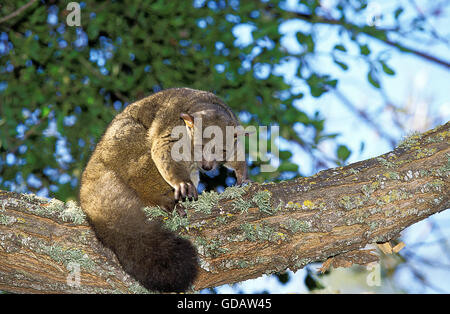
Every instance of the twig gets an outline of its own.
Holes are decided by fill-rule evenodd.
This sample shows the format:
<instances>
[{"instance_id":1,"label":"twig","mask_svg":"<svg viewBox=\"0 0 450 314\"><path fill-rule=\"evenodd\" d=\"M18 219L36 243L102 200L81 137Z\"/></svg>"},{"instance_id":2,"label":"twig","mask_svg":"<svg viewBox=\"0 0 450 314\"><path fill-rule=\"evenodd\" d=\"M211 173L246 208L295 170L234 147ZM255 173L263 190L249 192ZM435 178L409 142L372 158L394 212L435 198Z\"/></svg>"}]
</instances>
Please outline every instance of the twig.
<instances>
[{"instance_id":1,"label":"twig","mask_svg":"<svg viewBox=\"0 0 450 314\"><path fill-rule=\"evenodd\" d=\"M32 0L18 9L10 14L0 19L0 24L9 20L17 16L23 12L25 10L36 2L36 0Z\"/></svg>"},{"instance_id":2,"label":"twig","mask_svg":"<svg viewBox=\"0 0 450 314\"><path fill-rule=\"evenodd\" d=\"M320 16L313 15L300 13L296 12L291 12L293 15L293 17L306 21L313 24L322 24L337 25L341 26L350 31L352 31L358 34L364 34L368 36L376 39L383 42L388 45L396 48L402 51L414 54L415 55L427 60L443 66L450 69L450 63L446 61L420 51L404 46L397 42L392 41L387 38L387 36L383 37L378 37L374 34L364 28L358 26L341 20L337 20ZM373 29L378 33L383 33L388 32L394 30L386 29Z\"/></svg>"}]
</instances>

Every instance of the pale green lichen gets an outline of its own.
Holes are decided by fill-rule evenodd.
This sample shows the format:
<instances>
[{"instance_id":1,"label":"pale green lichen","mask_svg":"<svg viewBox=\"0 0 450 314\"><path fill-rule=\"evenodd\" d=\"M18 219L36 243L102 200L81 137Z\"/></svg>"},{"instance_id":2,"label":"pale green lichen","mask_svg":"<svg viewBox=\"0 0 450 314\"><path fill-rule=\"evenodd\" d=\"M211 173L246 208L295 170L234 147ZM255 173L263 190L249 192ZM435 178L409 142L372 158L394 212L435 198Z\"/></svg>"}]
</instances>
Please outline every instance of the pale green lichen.
<instances>
[{"instance_id":1,"label":"pale green lichen","mask_svg":"<svg viewBox=\"0 0 450 314\"><path fill-rule=\"evenodd\" d=\"M238 186L232 186L227 188L219 195L220 197L220 199L228 199L241 197L245 192L245 188Z\"/></svg>"},{"instance_id":2,"label":"pale green lichen","mask_svg":"<svg viewBox=\"0 0 450 314\"><path fill-rule=\"evenodd\" d=\"M153 206L155 207L144 207L143 210L144 212L151 220L155 218L162 217L168 217L168 212L158 206Z\"/></svg>"},{"instance_id":3,"label":"pale green lichen","mask_svg":"<svg viewBox=\"0 0 450 314\"><path fill-rule=\"evenodd\" d=\"M31 205L25 202L30 202L34 199L32 195L23 194L23 198L27 201L21 200L7 200L13 203L17 202L26 204L28 209L32 212L40 216L47 217L58 216L64 209L64 202L54 199L48 200L40 205Z\"/></svg>"},{"instance_id":4,"label":"pale green lichen","mask_svg":"<svg viewBox=\"0 0 450 314\"><path fill-rule=\"evenodd\" d=\"M362 199L358 196L354 197L345 196L339 201L339 205L344 209L348 211L352 210L353 209L358 208L364 205L364 200Z\"/></svg>"},{"instance_id":5,"label":"pale green lichen","mask_svg":"<svg viewBox=\"0 0 450 314\"><path fill-rule=\"evenodd\" d=\"M372 221L368 223L370 230L376 229L379 225L380 227L380 222L376 221Z\"/></svg>"},{"instance_id":6,"label":"pale green lichen","mask_svg":"<svg viewBox=\"0 0 450 314\"><path fill-rule=\"evenodd\" d=\"M247 223L243 223L240 227L240 228L243 232L244 238L245 239L249 241L256 241L258 238L253 224Z\"/></svg>"},{"instance_id":7,"label":"pale green lichen","mask_svg":"<svg viewBox=\"0 0 450 314\"><path fill-rule=\"evenodd\" d=\"M379 157L375 159L380 162L384 167L389 168L397 168L397 165L394 163L383 158L383 157Z\"/></svg>"},{"instance_id":8,"label":"pale green lichen","mask_svg":"<svg viewBox=\"0 0 450 314\"><path fill-rule=\"evenodd\" d=\"M221 269L243 269L255 266L255 265L260 264L262 263L261 259L255 258L253 259L229 259L221 263L220 266ZM267 261L264 262L267 263Z\"/></svg>"},{"instance_id":9,"label":"pale green lichen","mask_svg":"<svg viewBox=\"0 0 450 314\"><path fill-rule=\"evenodd\" d=\"M189 225L189 221L187 217L183 217L175 210L169 213L163 209L158 206L152 207L144 207L143 209L144 213L148 216L150 220L156 219L158 218L162 218L163 224L166 228L172 231L176 231L180 228L185 228Z\"/></svg>"},{"instance_id":10,"label":"pale green lichen","mask_svg":"<svg viewBox=\"0 0 450 314\"><path fill-rule=\"evenodd\" d=\"M218 265L220 269L227 270L232 269L236 269L236 268L240 269L252 267L259 264L267 264L270 260L269 258L265 257L259 257L258 255L258 257L250 259L227 259L223 261Z\"/></svg>"},{"instance_id":11,"label":"pale green lichen","mask_svg":"<svg viewBox=\"0 0 450 314\"><path fill-rule=\"evenodd\" d=\"M375 190L370 187L370 185L363 185L361 189L362 193L368 198L370 197Z\"/></svg>"},{"instance_id":12,"label":"pale green lichen","mask_svg":"<svg viewBox=\"0 0 450 314\"><path fill-rule=\"evenodd\" d=\"M431 136L426 139L426 142L429 143L439 143L445 140L446 135L448 132L449 131L445 131L440 133L435 136Z\"/></svg>"},{"instance_id":13,"label":"pale green lichen","mask_svg":"<svg viewBox=\"0 0 450 314\"><path fill-rule=\"evenodd\" d=\"M228 216L224 215L219 215L221 216L216 217L215 222L216 224L220 225L224 225L227 221Z\"/></svg>"},{"instance_id":14,"label":"pale green lichen","mask_svg":"<svg viewBox=\"0 0 450 314\"><path fill-rule=\"evenodd\" d=\"M444 174L444 176L448 176L450 172L450 153L446 153L447 161L447 163L438 169L438 170Z\"/></svg>"},{"instance_id":15,"label":"pale green lichen","mask_svg":"<svg viewBox=\"0 0 450 314\"><path fill-rule=\"evenodd\" d=\"M239 227L243 232L243 236L245 240L252 241L262 242L266 241L275 242L279 240L286 240L286 235L280 232L276 232L271 226L264 224L258 224L244 223Z\"/></svg>"},{"instance_id":16,"label":"pale green lichen","mask_svg":"<svg viewBox=\"0 0 450 314\"><path fill-rule=\"evenodd\" d=\"M25 194L21 194L22 198L25 198L27 201L32 202L39 201L37 202L44 203L48 203L48 198L43 197L35 195L36 194L27 193L23 193Z\"/></svg>"},{"instance_id":17,"label":"pale green lichen","mask_svg":"<svg viewBox=\"0 0 450 314\"><path fill-rule=\"evenodd\" d=\"M80 224L86 221L86 216L85 214L75 201L71 200L65 204L65 206L59 215L59 216L64 222L69 221L70 221L76 224Z\"/></svg>"},{"instance_id":18,"label":"pale green lichen","mask_svg":"<svg viewBox=\"0 0 450 314\"><path fill-rule=\"evenodd\" d=\"M299 231L303 232L307 232L309 231L311 227L311 223L307 221L297 219L289 218L286 225L286 229L290 230L291 232L296 233Z\"/></svg>"},{"instance_id":19,"label":"pale green lichen","mask_svg":"<svg viewBox=\"0 0 450 314\"><path fill-rule=\"evenodd\" d=\"M443 180L439 179L435 179L434 181L425 183L421 188L420 191L422 193L427 193L433 191L437 192L441 192L443 187L444 187L445 183Z\"/></svg>"},{"instance_id":20,"label":"pale green lichen","mask_svg":"<svg viewBox=\"0 0 450 314\"><path fill-rule=\"evenodd\" d=\"M199 267L209 272L213 272L214 270L212 266L211 268L211 264L204 259L200 257L199 258ZM194 287L196 285L193 285L193 289Z\"/></svg>"},{"instance_id":21,"label":"pale green lichen","mask_svg":"<svg viewBox=\"0 0 450 314\"><path fill-rule=\"evenodd\" d=\"M344 196L339 202L340 206L344 208L346 210L351 210L353 208L352 205L351 198L348 196Z\"/></svg>"},{"instance_id":22,"label":"pale green lichen","mask_svg":"<svg viewBox=\"0 0 450 314\"><path fill-rule=\"evenodd\" d=\"M206 191L202 193L199 197L197 201L186 200L181 204L187 209L192 209L198 212L201 212L206 214L210 214L213 208L217 206L220 200L231 199L235 198L241 205L245 205L243 203L242 196L245 192L248 186L232 186L227 188L220 194L214 191Z\"/></svg>"},{"instance_id":23,"label":"pale green lichen","mask_svg":"<svg viewBox=\"0 0 450 314\"><path fill-rule=\"evenodd\" d=\"M422 138L422 134L416 131L410 134L406 135L400 142L398 146L399 147L406 147L411 148L409 147L417 146L420 142L418 141Z\"/></svg>"},{"instance_id":24,"label":"pale green lichen","mask_svg":"<svg viewBox=\"0 0 450 314\"><path fill-rule=\"evenodd\" d=\"M238 260L237 262L237 266L240 268L247 268L249 266L249 262L245 260Z\"/></svg>"},{"instance_id":25,"label":"pale green lichen","mask_svg":"<svg viewBox=\"0 0 450 314\"><path fill-rule=\"evenodd\" d=\"M294 269L298 269L302 268L306 265L311 263L312 261L313 263L313 260L309 258L300 258L302 259L298 259L294 264Z\"/></svg>"},{"instance_id":26,"label":"pale green lichen","mask_svg":"<svg viewBox=\"0 0 450 314\"><path fill-rule=\"evenodd\" d=\"M241 197L234 199L232 203L233 210L239 210L241 213L246 212L247 212L250 207L251 209L251 202L245 200Z\"/></svg>"},{"instance_id":27,"label":"pale green lichen","mask_svg":"<svg viewBox=\"0 0 450 314\"><path fill-rule=\"evenodd\" d=\"M198 212L201 212L206 214L210 214L213 207L215 207L218 203L220 199L220 194L214 191L209 191L211 192L204 192L199 196L198 201L192 202L188 205L185 207L189 208L189 207L193 209Z\"/></svg>"},{"instance_id":28,"label":"pale green lichen","mask_svg":"<svg viewBox=\"0 0 450 314\"><path fill-rule=\"evenodd\" d=\"M127 289L134 294L150 294L151 292L139 284L135 283L134 283Z\"/></svg>"},{"instance_id":29,"label":"pale green lichen","mask_svg":"<svg viewBox=\"0 0 450 314\"><path fill-rule=\"evenodd\" d=\"M402 200L407 199L412 196L405 191L400 189L401 190L390 190L388 193L383 196L381 196L381 200L386 204L400 200Z\"/></svg>"},{"instance_id":30,"label":"pale green lichen","mask_svg":"<svg viewBox=\"0 0 450 314\"><path fill-rule=\"evenodd\" d=\"M394 180L400 180L400 175L396 172L392 171L388 171L390 172L387 172L383 174L386 178Z\"/></svg>"},{"instance_id":31,"label":"pale green lichen","mask_svg":"<svg viewBox=\"0 0 450 314\"><path fill-rule=\"evenodd\" d=\"M275 211L275 209L272 209L271 202L271 193L267 190L263 190L265 191L259 191L253 196L252 200L256 205L259 209L261 211L267 214L273 214Z\"/></svg>"},{"instance_id":32,"label":"pale green lichen","mask_svg":"<svg viewBox=\"0 0 450 314\"><path fill-rule=\"evenodd\" d=\"M70 263L75 263L79 265L83 268L87 270L91 270L95 264L89 257L86 253L79 249L75 248L66 248L56 244L49 246L41 245L41 249L49 256L54 260L65 265L66 266Z\"/></svg>"},{"instance_id":33,"label":"pale green lichen","mask_svg":"<svg viewBox=\"0 0 450 314\"><path fill-rule=\"evenodd\" d=\"M213 258L219 256L228 252L228 249L223 247L222 241L219 239L215 239L208 241L205 238L201 237L197 237L194 242L197 249L199 253L200 254L206 257L211 257Z\"/></svg>"},{"instance_id":34,"label":"pale green lichen","mask_svg":"<svg viewBox=\"0 0 450 314\"><path fill-rule=\"evenodd\" d=\"M36 201L36 200L40 202L41 205L27 204L27 208L32 212L40 216L47 217L56 217L60 219L65 222L71 222L77 224L81 224L86 222L86 215L74 200L70 200L66 203L56 199L48 199L36 196L32 194L23 194L23 198L28 202ZM25 202L23 199L18 202Z\"/></svg>"},{"instance_id":35,"label":"pale green lichen","mask_svg":"<svg viewBox=\"0 0 450 314\"><path fill-rule=\"evenodd\" d=\"M17 221L15 217L8 216L3 214L0 214L0 225L3 225L8 226L13 224Z\"/></svg>"},{"instance_id":36,"label":"pale green lichen","mask_svg":"<svg viewBox=\"0 0 450 314\"><path fill-rule=\"evenodd\" d=\"M283 201L281 199L278 205L274 210L274 212L277 212L282 209L285 208L285 205Z\"/></svg>"},{"instance_id":37,"label":"pale green lichen","mask_svg":"<svg viewBox=\"0 0 450 314\"><path fill-rule=\"evenodd\" d=\"M418 148L416 154L416 159L419 159L431 156L435 153L437 149L435 148Z\"/></svg>"},{"instance_id":38,"label":"pale green lichen","mask_svg":"<svg viewBox=\"0 0 450 314\"><path fill-rule=\"evenodd\" d=\"M61 201L56 199L51 199L50 201L45 208L47 211L56 212L62 212L64 209L64 202Z\"/></svg>"}]
</instances>

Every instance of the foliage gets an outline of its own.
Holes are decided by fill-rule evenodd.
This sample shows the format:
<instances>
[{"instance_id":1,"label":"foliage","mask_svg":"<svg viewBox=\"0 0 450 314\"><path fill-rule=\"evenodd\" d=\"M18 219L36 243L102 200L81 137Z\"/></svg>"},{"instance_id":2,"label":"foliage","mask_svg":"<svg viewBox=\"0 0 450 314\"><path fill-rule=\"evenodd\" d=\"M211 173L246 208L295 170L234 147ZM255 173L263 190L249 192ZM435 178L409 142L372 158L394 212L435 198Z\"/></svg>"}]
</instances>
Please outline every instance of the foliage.
<instances>
[{"instance_id":1,"label":"foliage","mask_svg":"<svg viewBox=\"0 0 450 314\"><path fill-rule=\"evenodd\" d=\"M352 16L363 16L368 9L367 1L337 1L334 7L326 8L317 0L301 0L294 8L281 1L200 1L89 1L81 2L81 27L71 27L66 24L66 1L38 1L16 16L1 20L0 28L0 189L40 192L63 200L75 197L80 175L93 147L114 115L132 101L164 88L184 86L212 91L224 99L247 125L282 125L280 135L284 140L301 147L311 155L317 154L317 146L324 141L336 141L336 134L324 133L324 121L320 114L309 114L293 103L308 93L316 98L337 87L339 81L328 70L317 67L313 61L317 54L317 25L324 24L339 27L342 42L337 42L328 53L343 72L348 69L345 59L356 46L359 54L368 64L367 80L376 88L382 88L380 78L383 74L394 75L385 55L374 56L364 38L368 36L384 41L388 40L388 31L367 25L364 19L353 24ZM252 160L252 177L259 181L283 179L302 174L297 164L292 162L292 152L280 151L280 167L274 173L260 173L258 160ZM280 72L280 68L292 59L297 60L296 77L304 83L304 89L298 92ZM291 49L284 43L288 37L281 29L291 21L302 22L295 34L297 49ZM29 1L4 1L0 9L0 16L6 17ZM336 163L344 163L351 151L342 143L336 151ZM391 13L396 24L402 16L402 6ZM308 136L296 131L300 125L311 131Z\"/></svg>"}]
</instances>

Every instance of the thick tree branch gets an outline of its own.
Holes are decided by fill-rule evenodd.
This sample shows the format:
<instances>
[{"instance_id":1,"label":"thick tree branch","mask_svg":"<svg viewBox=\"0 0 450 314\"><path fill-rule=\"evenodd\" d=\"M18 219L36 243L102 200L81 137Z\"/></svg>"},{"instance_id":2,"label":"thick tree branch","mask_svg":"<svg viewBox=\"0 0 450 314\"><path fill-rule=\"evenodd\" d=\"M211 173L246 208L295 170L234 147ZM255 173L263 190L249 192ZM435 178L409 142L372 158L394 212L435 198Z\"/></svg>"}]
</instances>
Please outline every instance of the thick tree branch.
<instances>
[{"instance_id":1,"label":"thick tree branch","mask_svg":"<svg viewBox=\"0 0 450 314\"><path fill-rule=\"evenodd\" d=\"M323 171L311 177L282 182L227 188L223 194L206 193L196 202L184 203L188 213L188 218L179 217L176 213L162 219L165 226L192 240L200 253L201 271L194 288L198 289L237 282L286 269L297 270L312 262L325 260L335 256L335 265L345 265L349 263L364 263L371 259L361 249L371 243L388 241L397 237L402 230L416 222L450 207L449 193L450 153L450 122L423 134L412 135L393 151L378 157L339 168ZM74 202L64 203L34 196L0 191L0 290L15 292L62 292L71 293L122 292L127 293L144 291L136 282L122 271L114 255L97 241L93 232L85 221L82 213ZM147 208L146 211L153 220L165 214L157 208ZM77 285L77 266L80 270L80 285Z\"/></svg>"}]
</instances>

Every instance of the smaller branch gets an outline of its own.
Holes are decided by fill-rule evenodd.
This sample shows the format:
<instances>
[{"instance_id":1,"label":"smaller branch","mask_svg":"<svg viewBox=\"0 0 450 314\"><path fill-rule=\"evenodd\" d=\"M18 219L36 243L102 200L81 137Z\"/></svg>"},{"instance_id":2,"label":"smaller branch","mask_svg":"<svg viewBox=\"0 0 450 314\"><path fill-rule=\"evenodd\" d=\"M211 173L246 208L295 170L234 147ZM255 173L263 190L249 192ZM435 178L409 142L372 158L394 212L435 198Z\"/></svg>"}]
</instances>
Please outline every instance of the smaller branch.
<instances>
[{"instance_id":1,"label":"smaller branch","mask_svg":"<svg viewBox=\"0 0 450 314\"><path fill-rule=\"evenodd\" d=\"M15 11L8 15L0 19L0 24L5 22L17 16L23 12L25 10L36 2L36 0L32 0L30 1Z\"/></svg>"},{"instance_id":2,"label":"smaller branch","mask_svg":"<svg viewBox=\"0 0 450 314\"><path fill-rule=\"evenodd\" d=\"M417 50L407 47L404 46L396 42L391 41L388 39L382 39L375 37L373 38L375 38L382 41L386 44L391 46L397 48L402 51L413 54L427 60L438 64L443 66L447 68L450 68L450 63L446 61L433 56ZM370 36L370 34L365 33L365 34Z\"/></svg>"},{"instance_id":3,"label":"smaller branch","mask_svg":"<svg viewBox=\"0 0 450 314\"><path fill-rule=\"evenodd\" d=\"M343 27L348 30L356 33L357 34L363 34L376 39L383 42L388 45L396 48L402 51L413 54L427 60L443 66L450 69L450 63L446 61L412 48L407 47L397 42L392 41L387 38L387 36L376 36L376 34L383 34L395 30L387 29L380 29L363 27L340 20L333 19L315 15L306 14L295 12L290 12L293 14L292 18L297 18L308 22L312 24L319 24L338 25Z\"/></svg>"},{"instance_id":4,"label":"smaller branch","mask_svg":"<svg viewBox=\"0 0 450 314\"><path fill-rule=\"evenodd\" d=\"M449 41L441 36L440 35L436 29L429 20L418 5L415 0L410 0L411 5L414 7L419 16L423 19L430 29L430 32L433 37L438 40L442 41L446 44L449 44Z\"/></svg>"}]
</instances>

